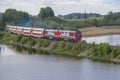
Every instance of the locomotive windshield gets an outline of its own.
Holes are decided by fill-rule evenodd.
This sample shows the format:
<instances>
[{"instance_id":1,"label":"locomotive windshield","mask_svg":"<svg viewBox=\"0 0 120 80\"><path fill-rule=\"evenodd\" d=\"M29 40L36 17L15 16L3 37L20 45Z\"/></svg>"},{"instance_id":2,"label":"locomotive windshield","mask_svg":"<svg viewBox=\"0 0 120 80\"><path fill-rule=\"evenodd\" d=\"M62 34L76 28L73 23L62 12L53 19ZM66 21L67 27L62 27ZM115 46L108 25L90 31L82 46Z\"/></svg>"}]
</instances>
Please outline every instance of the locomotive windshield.
<instances>
[{"instance_id":1,"label":"locomotive windshield","mask_svg":"<svg viewBox=\"0 0 120 80\"><path fill-rule=\"evenodd\" d=\"M81 34L81 31L77 30L76 33L77 34Z\"/></svg>"}]
</instances>

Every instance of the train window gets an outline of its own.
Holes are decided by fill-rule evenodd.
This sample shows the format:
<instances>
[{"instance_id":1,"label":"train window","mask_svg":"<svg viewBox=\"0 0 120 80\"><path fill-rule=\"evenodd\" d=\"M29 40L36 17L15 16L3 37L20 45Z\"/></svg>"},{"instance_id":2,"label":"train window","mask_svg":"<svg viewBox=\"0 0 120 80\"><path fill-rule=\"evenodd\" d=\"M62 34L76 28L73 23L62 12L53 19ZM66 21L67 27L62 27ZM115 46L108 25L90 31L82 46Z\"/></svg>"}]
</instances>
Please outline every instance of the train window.
<instances>
[{"instance_id":1,"label":"train window","mask_svg":"<svg viewBox=\"0 0 120 80\"><path fill-rule=\"evenodd\" d=\"M81 34L81 32L79 31L77 31L76 34Z\"/></svg>"},{"instance_id":2,"label":"train window","mask_svg":"<svg viewBox=\"0 0 120 80\"><path fill-rule=\"evenodd\" d=\"M29 31L31 29L24 29L25 31Z\"/></svg>"},{"instance_id":3,"label":"train window","mask_svg":"<svg viewBox=\"0 0 120 80\"><path fill-rule=\"evenodd\" d=\"M52 34L52 31L47 32L50 34Z\"/></svg>"},{"instance_id":4,"label":"train window","mask_svg":"<svg viewBox=\"0 0 120 80\"><path fill-rule=\"evenodd\" d=\"M18 30L21 30L21 28L18 28Z\"/></svg>"},{"instance_id":5,"label":"train window","mask_svg":"<svg viewBox=\"0 0 120 80\"><path fill-rule=\"evenodd\" d=\"M43 32L40 30L33 30L37 32Z\"/></svg>"}]
</instances>

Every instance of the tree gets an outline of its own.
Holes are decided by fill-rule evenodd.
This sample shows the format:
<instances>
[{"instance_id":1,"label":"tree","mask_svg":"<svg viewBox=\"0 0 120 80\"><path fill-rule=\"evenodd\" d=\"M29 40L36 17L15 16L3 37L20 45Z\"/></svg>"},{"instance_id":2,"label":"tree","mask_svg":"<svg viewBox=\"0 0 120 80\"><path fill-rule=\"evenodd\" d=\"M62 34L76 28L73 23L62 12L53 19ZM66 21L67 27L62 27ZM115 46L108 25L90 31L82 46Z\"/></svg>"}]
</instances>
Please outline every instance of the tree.
<instances>
[{"instance_id":1,"label":"tree","mask_svg":"<svg viewBox=\"0 0 120 80\"><path fill-rule=\"evenodd\" d=\"M44 8L41 8L41 10L39 14L38 15L39 18L46 18L51 17L55 17L54 14L54 10L53 12L52 8L48 7Z\"/></svg>"},{"instance_id":2,"label":"tree","mask_svg":"<svg viewBox=\"0 0 120 80\"><path fill-rule=\"evenodd\" d=\"M2 19L6 22L13 25L22 25L29 21L29 17L30 18L28 13L20 11L18 11L15 9L7 9L3 15Z\"/></svg>"},{"instance_id":3,"label":"tree","mask_svg":"<svg viewBox=\"0 0 120 80\"><path fill-rule=\"evenodd\" d=\"M0 22L0 30L4 30L6 25L4 21L2 19Z\"/></svg>"},{"instance_id":4,"label":"tree","mask_svg":"<svg viewBox=\"0 0 120 80\"><path fill-rule=\"evenodd\" d=\"M54 17L54 10L53 12L52 8L48 7L47 6L45 10L46 14L46 17Z\"/></svg>"},{"instance_id":5,"label":"tree","mask_svg":"<svg viewBox=\"0 0 120 80\"><path fill-rule=\"evenodd\" d=\"M39 18L45 18L46 16L45 9L43 8L41 8L41 10L39 14L38 15Z\"/></svg>"},{"instance_id":6,"label":"tree","mask_svg":"<svg viewBox=\"0 0 120 80\"><path fill-rule=\"evenodd\" d=\"M94 19L94 23L93 21L94 24L93 24L96 28L98 26L97 19Z\"/></svg>"}]
</instances>

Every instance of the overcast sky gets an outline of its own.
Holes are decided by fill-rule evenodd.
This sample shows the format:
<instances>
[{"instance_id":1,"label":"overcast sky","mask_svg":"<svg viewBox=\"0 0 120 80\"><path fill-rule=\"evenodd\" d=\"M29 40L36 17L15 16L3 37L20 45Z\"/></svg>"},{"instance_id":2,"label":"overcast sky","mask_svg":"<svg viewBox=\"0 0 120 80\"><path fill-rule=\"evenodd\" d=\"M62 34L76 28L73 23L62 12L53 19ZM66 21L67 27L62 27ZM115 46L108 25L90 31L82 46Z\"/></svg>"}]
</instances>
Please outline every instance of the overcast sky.
<instances>
[{"instance_id":1,"label":"overcast sky","mask_svg":"<svg viewBox=\"0 0 120 80\"><path fill-rule=\"evenodd\" d=\"M88 12L97 13L105 14L110 11L116 12L120 12L120 0L0 0L0 12L4 12L6 9L11 8L16 8L14 9L25 11L33 15L37 15L39 13L40 9L40 8L50 6L48 7L52 7L53 11L54 9L55 15L61 14L76 13L83 13L85 9L87 13Z\"/></svg>"}]
</instances>

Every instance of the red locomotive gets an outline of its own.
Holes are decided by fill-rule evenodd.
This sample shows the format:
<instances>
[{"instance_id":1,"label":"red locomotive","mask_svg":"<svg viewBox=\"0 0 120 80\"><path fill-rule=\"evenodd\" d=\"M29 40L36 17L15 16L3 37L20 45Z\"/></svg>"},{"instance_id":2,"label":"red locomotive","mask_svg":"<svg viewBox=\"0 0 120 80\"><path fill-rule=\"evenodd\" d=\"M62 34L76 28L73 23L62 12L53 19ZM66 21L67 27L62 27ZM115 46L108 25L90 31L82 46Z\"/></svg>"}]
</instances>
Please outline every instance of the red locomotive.
<instances>
[{"instance_id":1,"label":"red locomotive","mask_svg":"<svg viewBox=\"0 0 120 80\"><path fill-rule=\"evenodd\" d=\"M82 33L78 30L64 30L52 29L38 28L25 27L15 26L7 25L6 28L7 31L13 33L20 34L28 36L38 37L43 38L57 40L61 40L74 41L78 41L82 39Z\"/></svg>"}]
</instances>

